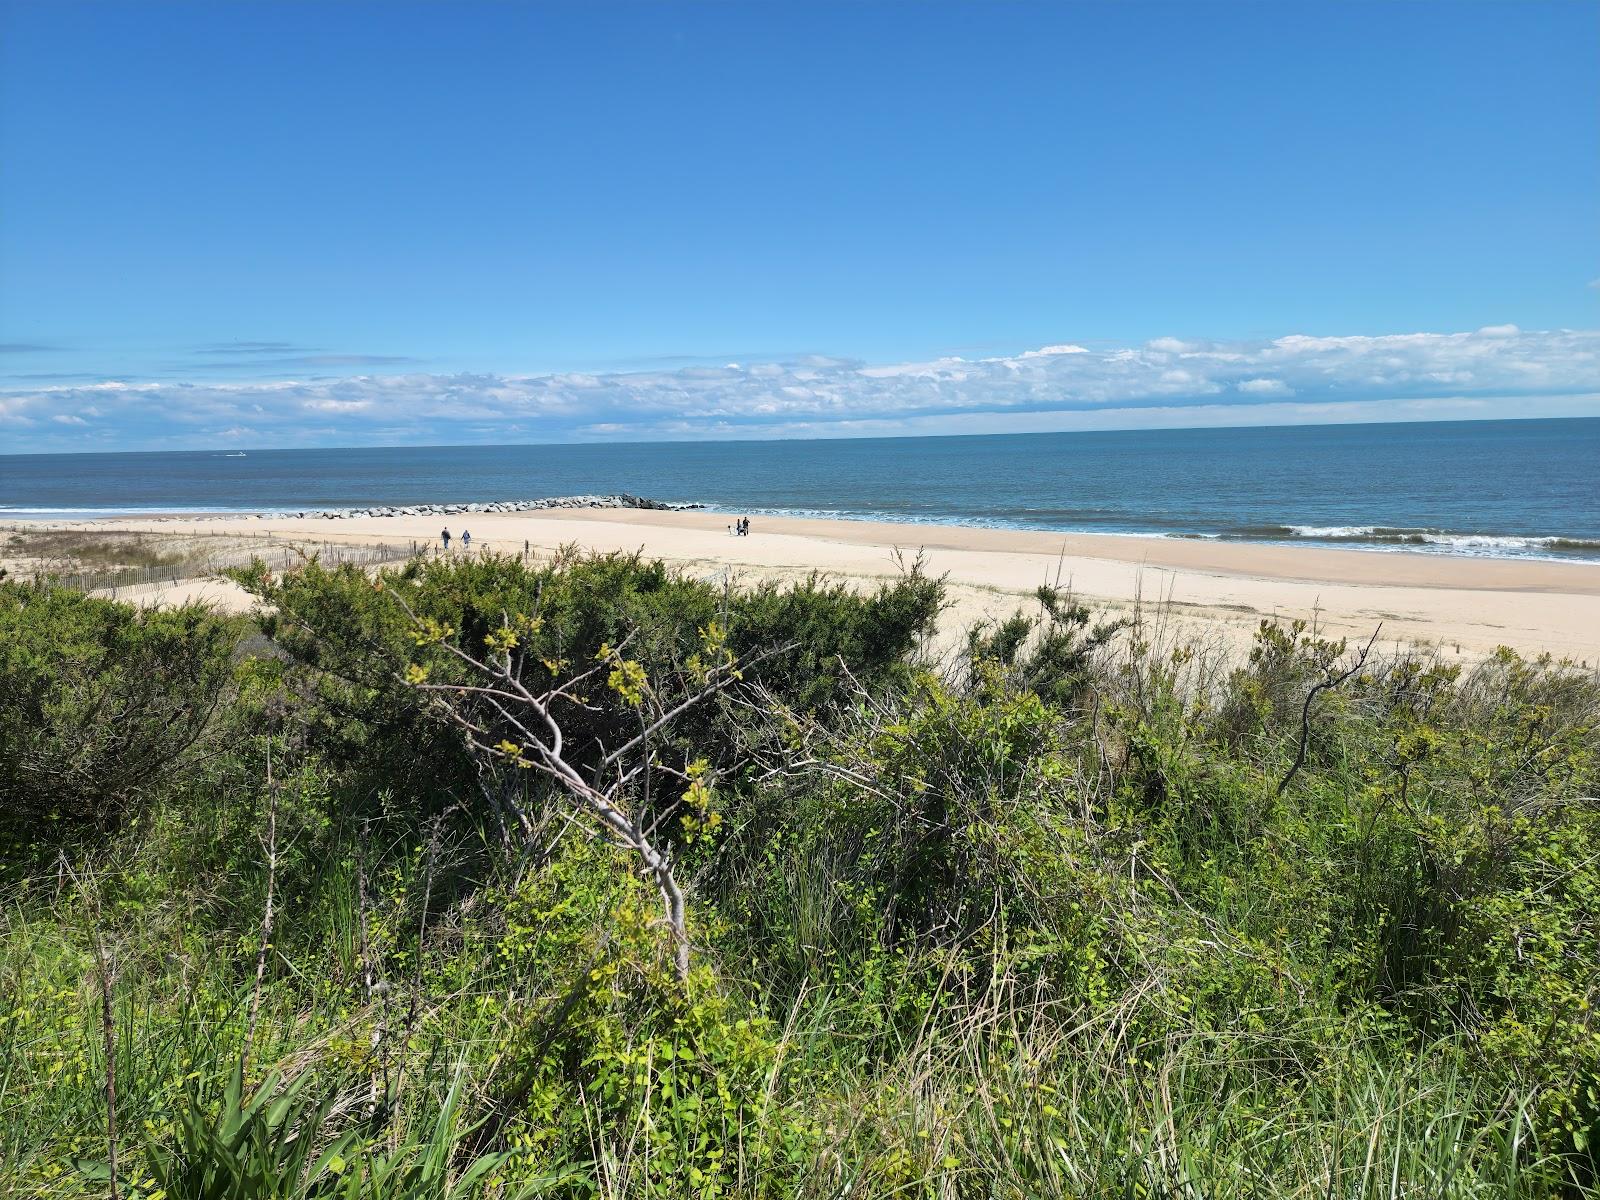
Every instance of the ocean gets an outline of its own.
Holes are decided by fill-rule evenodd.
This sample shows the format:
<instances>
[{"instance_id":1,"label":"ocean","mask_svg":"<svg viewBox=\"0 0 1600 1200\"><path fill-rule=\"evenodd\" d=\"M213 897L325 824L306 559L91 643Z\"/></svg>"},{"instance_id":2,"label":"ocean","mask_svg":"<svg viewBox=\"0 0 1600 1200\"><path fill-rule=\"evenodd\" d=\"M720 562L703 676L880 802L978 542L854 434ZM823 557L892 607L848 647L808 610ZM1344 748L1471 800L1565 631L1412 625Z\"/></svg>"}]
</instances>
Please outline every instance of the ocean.
<instances>
[{"instance_id":1,"label":"ocean","mask_svg":"<svg viewBox=\"0 0 1600 1200\"><path fill-rule=\"evenodd\" d=\"M623 492L733 512L1344 546L1465 555L1600 560L1600 419L1573 419L801 441L249 450L0 456L0 520L181 511L248 511L487 501Z\"/></svg>"}]
</instances>

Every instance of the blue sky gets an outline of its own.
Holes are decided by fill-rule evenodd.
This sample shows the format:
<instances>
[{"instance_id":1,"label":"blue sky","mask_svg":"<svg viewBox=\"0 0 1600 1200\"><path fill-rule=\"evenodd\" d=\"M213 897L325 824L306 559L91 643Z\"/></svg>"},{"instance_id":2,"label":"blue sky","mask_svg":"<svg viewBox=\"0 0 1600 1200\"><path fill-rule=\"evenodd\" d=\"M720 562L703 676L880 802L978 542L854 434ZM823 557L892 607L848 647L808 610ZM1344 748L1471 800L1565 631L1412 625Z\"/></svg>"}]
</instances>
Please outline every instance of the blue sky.
<instances>
[{"instance_id":1,"label":"blue sky","mask_svg":"<svg viewBox=\"0 0 1600 1200\"><path fill-rule=\"evenodd\" d=\"M0 451L882 433L1600 413L1600 174L1600 3L775 4L161 3L0 0Z\"/></svg>"}]
</instances>

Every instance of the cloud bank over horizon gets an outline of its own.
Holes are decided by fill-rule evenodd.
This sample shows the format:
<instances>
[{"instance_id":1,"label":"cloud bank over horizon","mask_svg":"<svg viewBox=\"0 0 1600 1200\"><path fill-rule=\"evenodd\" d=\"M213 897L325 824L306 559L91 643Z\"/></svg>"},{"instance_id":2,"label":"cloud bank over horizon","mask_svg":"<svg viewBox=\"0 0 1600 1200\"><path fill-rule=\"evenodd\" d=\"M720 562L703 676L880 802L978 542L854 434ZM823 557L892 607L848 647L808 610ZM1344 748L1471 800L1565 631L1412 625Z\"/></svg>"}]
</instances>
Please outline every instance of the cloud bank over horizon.
<instances>
[{"instance_id":1,"label":"cloud bank over horizon","mask_svg":"<svg viewBox=\"0 0 1600 1200\"><path fill-rule=\"evenodd\" d=\"M1469 332L1342 336L1292 335L1258 341L1204 341L1162 337L1137 346L1107 348L1064 342L1005 356L881 364L826 357L621 372L527 375L476 373L313 374L289 380L196 382L113 379L0 389L0 448L13 452L480 443L826 437L1369 421L1600 415L1600 330L1525 331L1505 324ZM312 370L403 361L356 355L298 355L281 342L240 343L251 351L278 352Z\"/></svg>"}]
</instances>

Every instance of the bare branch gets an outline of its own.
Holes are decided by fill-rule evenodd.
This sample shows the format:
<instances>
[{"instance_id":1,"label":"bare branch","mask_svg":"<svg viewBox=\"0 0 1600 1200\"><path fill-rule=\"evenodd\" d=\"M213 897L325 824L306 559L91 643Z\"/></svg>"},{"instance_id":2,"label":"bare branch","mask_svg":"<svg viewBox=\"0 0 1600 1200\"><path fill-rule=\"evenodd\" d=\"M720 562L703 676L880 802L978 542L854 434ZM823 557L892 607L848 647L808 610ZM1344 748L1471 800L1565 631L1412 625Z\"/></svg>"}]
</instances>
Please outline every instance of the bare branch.
<instances>
[{"instance_id":1,"label":"bare branch","mask_svg":"<svg viewBox=\"0 0 1600 1200\"><path fill-rule=\"evenodd\" d=\"M758 664L777 654L793 649L796 642L772 649L743 664L731 664L711 670L703 688L663 714L633 738L605 756L601 761L601 767L611 764L647 741L650 736L702 701L740 681L744 669Z\"/></svg>"},{"instance_id":2,"label":"bare branch","mask_svg":"<svg viewBox=\"0 0 1600 1200\"><path fill-rule=\"evenodd\" d=\"M593 744L587 750L600 752L587 779L568 754L563 727L553 708L558 701L590 709L578 689L615 665L635 634L629 634L586 669L537 693L520 678L520 658L509 650L481 658L440 635L440 627L422 622L401 594L389 593L415 627L429 629L429 640L471 672L472 681L430 682L415 678L402 681L429 695L433 708L461 731L480 762L501 762L518 769L530 769L556 781L574 809L591 823L597 837L632 854L661 895L664 917L672 935L677 975L687 977L690 961L684 896L675 876L670 850L654 841L658 829L679 809L676 803L651 818L652 738L706 699L724 691L742 678L741 670L792 648L792 644L776 647L742 665L730 656L701 677L699 689L676 701L663 703L647 686L638 711L639 732L613 749ZM517 811L524 838L533 837L525 815ZM630 812L629 796L640 800L640 812Z\"/></svg>"},{"instance_id":3,"label":"bare branch","mask_svg":"<svg viewBox=\"0 0 1600 1200\"><path fill-rule=\"evenodd\" d=\"M1280 781L1275 794L1281 797L1303 764L1307 755L1310 735L1310 716L1312 704L1320 692L1336 688L1360 671L1365 665L1382 628L1381 621L1352 665L1347 669L1335 675L1328 675L1309 690L1304 702L1301 717L1301 730L1297 753L1294 763Z\"/></svg>"},{"instance_id":4,"label":"bare branch","mask_svg":"<svg viewBox=\"0 0 1600 1200\"><path fill-rule=\"evenodd\" d=\"M266 754L266 778L269 796L268 827L264 847L267 855L268 873L267 887L255 967L254 983L244 1042L240 1058L240 1074L242 1079L246 1074L259 1014L265 971L273 934L276 875L278 866L277 829L278 799L278 787L272 771L272 750L269 736Z\"/></svg>"}]
</instances>

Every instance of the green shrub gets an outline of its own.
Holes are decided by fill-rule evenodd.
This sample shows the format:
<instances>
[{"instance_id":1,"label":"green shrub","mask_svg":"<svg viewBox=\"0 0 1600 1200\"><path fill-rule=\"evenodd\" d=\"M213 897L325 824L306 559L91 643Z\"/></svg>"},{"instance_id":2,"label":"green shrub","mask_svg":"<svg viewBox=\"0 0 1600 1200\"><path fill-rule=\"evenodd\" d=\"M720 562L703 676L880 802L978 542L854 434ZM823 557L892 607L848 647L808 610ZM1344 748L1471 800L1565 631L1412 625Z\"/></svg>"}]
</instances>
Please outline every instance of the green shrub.
<instances>
[{"instance_id":1,"label":"green shrub","mask_svg":"<svg viewBox=\"0 0 1600 1200\"><path fill-rule=\"evenodd\" d=\"M115 829L157 792L180 786L227 690L231 656L245 626L193 604L171 609L140 609L50 586L0 582L0 835L14 843L65 840Z\"/></svg>"},{"instance_id":2,"label":"green shrub","mask_svg":"<svg viewBox=\"0 0 1600 1200\"><path fill-rule=\"evenodd\" d=\"M818 580L728 593L637 555L575 556L533 567L512 556L419 562L372 579L353 567L325 571L314 561L275 578L260 564L234 575L271 606L262 627L289 654L316 673L311 729L322 754L361 773L370 792L432 793L432 807L477 794L479 774L457 731L428 711L425 699L403 681L409 668L419 664L440 680L462 680L469 674L447 653L417 644L411 616L448 633L451 644L481 659L507 619L516 625L518 676L537 692L590 669L602 648L622 646L661 696L682 695L694 688L709 636L744 663L744 693L766 688L782 703L809 710L832 703L847 679L867 689L887 690L905 678L905 662L938 615L942 587L916 571L867 595ZM637 733L638 713L625 696L602 686L560 713L566 741L580 769L591 765L601 746L615 746ZM715 767L733 767L743 754L745 713L724 703L701 706L674 723L667 743L681 764L705 757ZM496 786L525 789L515 772Z\"/></svg>"},{"instance_id":3,"label":"green shrub","mask_svg":"<svg viewBox=\"0 0 1600 1200\"><path fill-rule=\"evenodd\" d=\"M575 1196L1144 1196L1562 1198L1594 1195L1600 906L1600 685L1593 673L1505 654L1466 670L1417 653L1383 656L1315 697L1301 754L1306 697L1354 658L1305 627L1266 625L1251 659L1228 671L1066 604L977 633L968 659L936 678L913 652L939 609L939 585L916 574L864 595L820 581L722 590L626 555L536 566L486 558L371 576L310 565L273 580L254 574L274 648L236 667L197 743L153 767L67 872L23 856L0 909L0 1193L52 1197L106 1193L69 1163L103 1156L107 1107L96 944L110 961L123 1195L175 1197L249 1178L269 1196ZM628 851L573 830L560 806L509 856L470 755L405 681L408 667L451 678L449 647L503 650L509 625L532 682L604 667L569 711L574 753L585 761L638 728L641 689L686 696L712 654L737 653L751 670L652 747L652 797L626 792L630 812L712 785L660 828L687 897L694 968L680 977L653 888ZM178 620L26 591L2 619L28 632L0 649L24 682L66 671L137 696L109 658L52 647L144 638ZM6 695L13 726L36 744L51 727ZM537 818L541 790L510 768L511 799ZM433 629L420 638L397 596ZM262 928L270 879L276 925Z\"/></svg>"}]
</instances>

